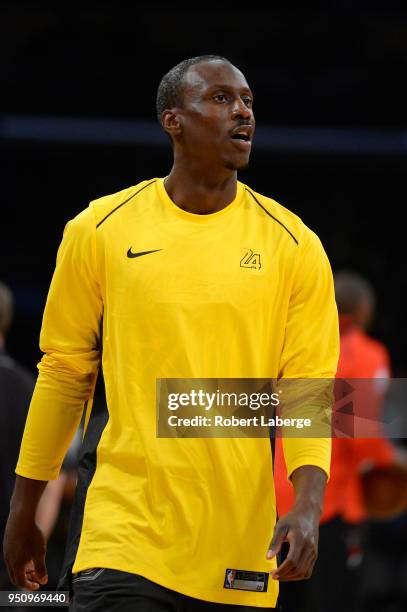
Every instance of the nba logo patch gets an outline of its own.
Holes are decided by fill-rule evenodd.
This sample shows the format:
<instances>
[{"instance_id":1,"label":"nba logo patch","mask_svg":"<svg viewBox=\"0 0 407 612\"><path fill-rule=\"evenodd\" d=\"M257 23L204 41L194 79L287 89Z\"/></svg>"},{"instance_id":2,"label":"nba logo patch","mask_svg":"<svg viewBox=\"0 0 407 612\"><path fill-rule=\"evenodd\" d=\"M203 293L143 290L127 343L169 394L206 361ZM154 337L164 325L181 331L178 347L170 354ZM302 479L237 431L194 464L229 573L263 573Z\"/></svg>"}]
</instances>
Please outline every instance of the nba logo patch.
<instances>
[{"instance_id":1,"label":"nba logo patch","mask_svg":"<svg viewBox=\"0 0 407 612\"><path fill-rule=\"evenodd\" d=\"M241 570L228 568L225 573L224 588L236 590L241 590L263 592L267 592L268 582L268 572L259 572L247 570Z\"/></svg>"}]
</instances>

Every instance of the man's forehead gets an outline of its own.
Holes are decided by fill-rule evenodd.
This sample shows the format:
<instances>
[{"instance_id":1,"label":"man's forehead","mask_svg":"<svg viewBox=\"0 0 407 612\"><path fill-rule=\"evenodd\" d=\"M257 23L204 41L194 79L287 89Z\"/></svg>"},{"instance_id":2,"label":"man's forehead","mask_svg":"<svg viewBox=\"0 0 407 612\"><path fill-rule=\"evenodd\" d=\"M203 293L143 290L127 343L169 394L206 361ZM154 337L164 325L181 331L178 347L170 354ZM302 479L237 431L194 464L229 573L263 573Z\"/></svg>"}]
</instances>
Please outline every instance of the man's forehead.
<instances>
[{"instance_id":1,"label":"man's forehead","mask_svg":"<svg viewBox=\"0 0 407 612\"><path fill-rule=\"evenodd\" d=\"M188 91L196 93L206 90L216 85L245 88L249 88L248 84L242 72L237 68L231 64L220 60L213 61L201 62L190 67L184 78L184 92Z\"/></svg>"}]
</instances>

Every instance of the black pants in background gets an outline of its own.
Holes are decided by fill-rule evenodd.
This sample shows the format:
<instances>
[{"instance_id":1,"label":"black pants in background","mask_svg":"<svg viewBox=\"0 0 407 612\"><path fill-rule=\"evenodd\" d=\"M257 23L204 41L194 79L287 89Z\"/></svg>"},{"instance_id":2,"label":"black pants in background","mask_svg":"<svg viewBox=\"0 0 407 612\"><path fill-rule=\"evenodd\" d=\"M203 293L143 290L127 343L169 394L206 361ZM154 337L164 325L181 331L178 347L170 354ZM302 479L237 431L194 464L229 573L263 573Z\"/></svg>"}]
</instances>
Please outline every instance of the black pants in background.
<instances>
[{"instance_id":1,"label":"black pants in background","mask_svg":"<svg viewBox=\"0 0 407 612\"><path fill-rule=\"evenodd\" d=\"M347 562L348 555L347 546L348 526L338 517L320 526L318 559L314 567L313 575L309 580L288 582L280 582L280 593L279 604L282 612L353 612L356 607L358 574L356 570L349 569ZM282 554L282 559L286 557L289 546L285 544Z\"/></svg>"}]
</instances>

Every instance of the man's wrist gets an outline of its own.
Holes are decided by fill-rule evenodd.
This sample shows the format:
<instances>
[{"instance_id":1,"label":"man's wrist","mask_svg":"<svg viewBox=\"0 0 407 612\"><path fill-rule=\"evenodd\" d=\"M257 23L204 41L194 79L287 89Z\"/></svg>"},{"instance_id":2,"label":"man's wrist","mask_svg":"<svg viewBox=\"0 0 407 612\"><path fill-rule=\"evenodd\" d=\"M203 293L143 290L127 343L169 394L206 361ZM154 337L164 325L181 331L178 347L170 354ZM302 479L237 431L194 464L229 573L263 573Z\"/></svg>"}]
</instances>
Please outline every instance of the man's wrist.
<instances>
[{"instance_id":1,"label":"man's wrist","mask_svg":"<svg viewBox=\"0 0 407 612\"><path fill-rule=\"evenodd\" d=\"M292 509L293 511L309 515L318 522L321 516L323 508L323 499L315 499L308 497L301 497L296 499Z\"/></svg>"},{"instance_id":2,"label":"man's wrist","mask_svg":"<svg viewBox=\"0 0 407 612\"><path fill-rule=\"evenodd\" d=\"M25 478L17 475L15 486L10 503L10 513L20 521L28 523L34 523L37 508L43 492L47 484L47 481L39 481Z\"/></svg>"},{"instance_id":3,"label":"man's wrist","mask_svg":"<svg viewBox=\"0 0 407 612\"><path fill-rule=\"evenodd\" d=\"M24 523L28 525L35 523L36 507L30 504L25 504L18 500L10 504L10 517L16 520L20 523Z\"/></svg>"},{"instance_id":4,"label":"man's wrist","mask_svg":"<svg viewBox=\"0 0 407 612\"><path fill-rule=\"evenodd\" d=\"M316 466L304 465L294 471L291 477L295 491L295 502L292 510L311 515L318 522L323 510L323 506L324 492L327 480L327 475L322 469Z\"/></svg>"}]
</instances>

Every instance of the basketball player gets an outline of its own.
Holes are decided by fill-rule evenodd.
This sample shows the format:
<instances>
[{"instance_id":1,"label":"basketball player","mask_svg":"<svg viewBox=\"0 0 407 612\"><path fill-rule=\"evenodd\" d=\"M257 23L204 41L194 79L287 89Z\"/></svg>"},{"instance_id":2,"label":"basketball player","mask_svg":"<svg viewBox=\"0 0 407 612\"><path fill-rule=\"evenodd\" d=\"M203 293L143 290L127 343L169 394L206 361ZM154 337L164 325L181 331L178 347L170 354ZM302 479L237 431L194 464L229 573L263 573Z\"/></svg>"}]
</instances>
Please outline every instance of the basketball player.
<instances>
[{"instance_id":1,"label":"basketball player","mask_svg":"<svg viewBox=\"0 0 407 612\"><path fill-rule=\"evenodd\" d=\"M158 88L157 111L160 123L171 139L175 159L170 174L163 178L153 178L93 202L66 226L45 310L40 342L44 355L28 417L16 471L18 475L5 540L5 555L12 582L33 590L46 581L44 540L33 520L33 511L46 481L57 477L64 454L79 424L85 402L87 409L78 485L61 587L72 590L71 610L145 610L268 609L276 607L279 580L296 580L310 577L317 553L318 526L330 458L330 439L285 439L285 458L297 498L291 513L275 525L275 501L269 438L160 438L156 436L156 380L161 379L335 377L339 351L338 323L331 268L319 239L296 215L237 180L237 171L248 166L254 131L253 94L242 72L221 56L202 56L181 62L164 76ZM285 539L291 547L286 562L276 568L276 555ZM91 405L95 390L104 381L106 403ZM26 572L28 563L33 563L36 571ZM226 582L231 570L235 580Z\"/></svg>"}]
</instances>

